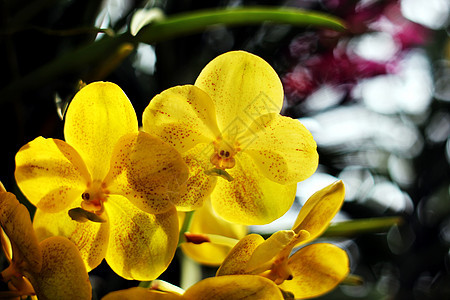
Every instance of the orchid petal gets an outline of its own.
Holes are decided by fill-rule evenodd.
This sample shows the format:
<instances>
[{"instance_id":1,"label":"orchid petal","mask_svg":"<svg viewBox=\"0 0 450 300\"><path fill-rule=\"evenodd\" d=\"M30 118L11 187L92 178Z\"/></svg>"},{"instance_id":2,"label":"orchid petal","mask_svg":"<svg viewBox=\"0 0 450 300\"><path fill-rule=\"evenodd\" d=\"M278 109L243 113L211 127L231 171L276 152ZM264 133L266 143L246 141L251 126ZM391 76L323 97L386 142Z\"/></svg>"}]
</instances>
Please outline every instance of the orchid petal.
<instances>
[{"instance_id":1,"label":"orchid petal","mask_svg":"<svg viewBox=\"0 0 450 300\"><path fill-rule=\"evenodd\" d=\"M81 256L86 266L87 271L90 271L99 265L105 256L109 237L109 222L104 223L86 222L82 223L72 220L66 210L58 213L46 213L41 210L37 209L34 218L33 223L36 234L39 240L43 240L49 237L56 236L62 236L66 237L78 247ZM76 203L75 204L71 207L75 207Z\"/></svg>"},{"instance_id":2,"label":"orchid petal","mask_svg":"<svg viewBox=\"0 0 450 300\"><path fill-rule=\"evenodd\" d=\"M190 233L196 233L215 234L226 237L240 239L244 237L247 233L247 227L242 225L231 223L224 220L215 214L211 207L209 200L203 207L195 211L190 229ZM220 265L231 250L232 247L227 245L219 245L212 243L193 244L191 243L183 243L181 246L184 253L197 262L207 265L216 266Z\"/></svg>"},{"instance_id":3,"label":"orchid petal","mask_svg":"<svg viewBox=\"0 0 450 300\"><path fill-rule=\"evenodd\" d=\"M21 148L16 155L16 164L15 177L19 187L29 201L39 208L47 212L58 212L64 209L80 196L85 189L87 184L90 180L90 176L86 167L82 159L75 149L64 141L53 139L46 139L42 137L38 137Z\"/></svg>"},{"instance_id":4,"label":"orchid petal","mask_svg":"<svg viewBox=\"0 0 450 300\"><path fill-rule=\"evenodd\" d=\"M243 274L247 272L246 266L256 248L264 242L264 238L257 234L250 234L241 239L233 248L229 253L219 268L217 272L217 276Z\"/></svg>"},{"instance_id":5,"label":"orchid petal","mask_svg":"<svg viewBox=\"0 0 450 300\"><path fill-rule=\"evenodd\" d=\"M216 117L214 109L214 104L209 96L199 88L192 85L184 85L171 88L164 91L152 99L143 114L143 125L144 131L159 136L182 153L190 149L199 143L208 143L214 141L220 134L217 125Z\"/></svg>"},{"instance_id":6,"label":"orchid petal","mask_svg":"<svg viewBox=\"0 0 450 300\"><path fill-rule=\"evenodd\" d=\"M195 85L207 93L213 101L215 108L219 127L222 132L233 123L239 132L245 131L255 118L263 114L270 113L279 113L283 103L283 88L280 80L277 74L269 64L259 57L243 51L232 51L218 56L206 65L196 80Z\"/></svg>"},{"instance_id":7,"label":"orchid petal","mask_svg":"<svg viewBox=\"0 0 450 300\"><path fill-rule=\"evenodd\" d=\"M316 144L310 132L297 120L275 114L265 114L255 120L241 139L247 140L251 141L244 150L247 153L253 158L256 164L266 177L278 183L283 184L297 183L311 176L315 171L318 165L318 156Z\"/></svg>"},{"instance_id":8,"label":"orchid petal","mask_svg":"<svg viewBox=\"0 0 450 300\"><path fill-rule=\"evenodd\" d=\"M344 200L345 192L345 188L342 181L337 181L314 193L310 198L309 198L301 209L292 229L297 233L301 230L305 230L310 233L310 237L306 240L302 241L303 244L314 239L324 232L335 215L339 210Z\"/></svg>"},{"instance_id":9,"label":"orchid petal","mask_svg":"<svg viewBox=\"0 0 450 300\"><path fill-rule=\"evenodd\" d=\"M110 267L118 274L126 279L145 280L152 280L158 277L167 267L173 258L177 246L179 230L177 214L174 207L165 213L155 215L146 213L136 207L124 197L117 195L112 195L105 204L105 208L108 214L110 222L110 237L106 259Z\"/></svg>"},{"instance_id":10,"label":"orchid petal","mask_svg":"<svg viewBox=\"0 0 450 300\"><path fill-rule=\"evenodd\" d=\"M295 294L295 298L302 298L300 299L315 297L319 296L328 292L335 288L342 280L346 278L349 272L349 261L346 252L338 247L328 243L319 243L307 246L296 252L289 260L288 264L293 276L293 280L285 280L279 287Z\"/></svg>"},{"instance_id":11,"label":"orchid petal","mask_svg":"<svg viewBox=\"0 0 450 300\"><path fill-rule=\"evenodd\" d=\"M199 144L183 154L183 158L189 168L189 178L187 182L187 188L178 199L173 201L174 205L176 206L178 211L191 211L200 208L212 192L215 186L218 177L216 177L205 174L205 170L210 167L208 145L204 143Z\"/></svg>"},{"instance_id":12,"label":"orchid petal","mask_svg":"<svg viewBox=\"0 0 450 300\"><path fill-rule=\"evenodd\" d=\"M219 177L216 187L211 195L212 205L217 214L226 220L235 223L251 225L267 224L280 217L290 208L295 198L296 184L284 185L279 184L268 179L258 171L253 160L245 153L240 153L236 160L236 166L226 171L235 179L229 182Z\"/></svg>"},{"instance_id":13,"label":"orchid petal","mask_svg":"<svg viewBox=\"0 0 450 300\"><path fill-rule=\"evenodd\" d=\"M31 272L28 276L35 290L39 300L54 299L78 299L80 300L92 298L92 289L87 272L82 259L76 247L72 242L65 238L57 236L49 238L41 242L43 263L41 271L37 273Z\"/></svg>"},{"instance_id":14,"label":"orchid petal","mask_svg":"<svg viewBox=\"0 0 450 300\"><path fill-rule=\"evenodd\" d=\"M12 260L13 252L11 242L10 240L4 231L3 228L0 227L0 244L2 247L3 253L7 261L11 262Z\"/></svg>"},{"instance_id":15,"label":"orchid petal","mask_svg":"<svg viewBox=\"0 0 450 300\"><path fill-rule=\"evenodd\" d=\"M128 134L122 137L118 142L114 150L111 163L111 170L104 181L110 194L116 194L124 196L132 203L142 210L148 213L162 213L167 211L172 208L173 202L177 201L183 191L189 174L189 170L181 156L174 148L159 138L143 132L132 134Z\"/></svg>"},{"instance_id":16,"label":"orchid petal","mask_svg":"<svg viewBox=\"0 0 450 300\"><path fill-rule=\"evenodd\" d=\"M276 299L283 299L282 293L277 286L272 281L257 275L232 275L230 276L211 277L203 280L190 287L183 295L183 299L196 300L224 299L222 300L231 299L238 300L243 299L247 300Z\"/></svg>"},{"instance_id":17,"label":"orchid petal","mask_svg":"<svg viewBox=\"0 0 450 300\"><path fill-rule=\"evenodd\" d=\"M42 256L40 247L32 225L29 213L26 207L18 201L14 194L6 192L0 192L0 224L12 244L12 259L16 261L25 260L29 269L38 272L42 266ZM15 253L14 249L19 252L20 253Z\"/></svg>"},{"instance_id":18,"label":"orchid petal","mask_svg":"<svg viewBox=\"0 0 450 300\"><path fill-rule=\"evenodd\" d=\"M78 151L86 164L89 170L93 180L102 180L108 172L110 159L113 149L117 141L123 134L138 132L138 124L136 115L133 106L124 93L117 85L109 82L94 82L82 88L75 96L69 106L66 115L64 130L65 140Z\"/></svg>"}]
</instances>

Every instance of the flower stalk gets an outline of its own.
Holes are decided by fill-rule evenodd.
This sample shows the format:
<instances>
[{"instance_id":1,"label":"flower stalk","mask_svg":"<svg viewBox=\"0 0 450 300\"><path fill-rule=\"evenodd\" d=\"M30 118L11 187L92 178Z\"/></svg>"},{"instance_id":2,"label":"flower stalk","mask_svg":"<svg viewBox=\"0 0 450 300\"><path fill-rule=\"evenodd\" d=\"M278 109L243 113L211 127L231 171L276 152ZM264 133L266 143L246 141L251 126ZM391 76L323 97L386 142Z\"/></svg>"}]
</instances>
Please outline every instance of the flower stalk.
<instances>
[{"instance_id":1,"label":"flower stalk","mask_svg":"<svg viewBox=\"0 0 450 300\"><path fill-rule=\"evenodd\" d=\"M186 240L185 233L188 232L191 226L193 219L193 218L195 211L190 211L185 213L185 217L179 233L179 237L178 246L187 241Z\"/></svg>"}]
</instances>

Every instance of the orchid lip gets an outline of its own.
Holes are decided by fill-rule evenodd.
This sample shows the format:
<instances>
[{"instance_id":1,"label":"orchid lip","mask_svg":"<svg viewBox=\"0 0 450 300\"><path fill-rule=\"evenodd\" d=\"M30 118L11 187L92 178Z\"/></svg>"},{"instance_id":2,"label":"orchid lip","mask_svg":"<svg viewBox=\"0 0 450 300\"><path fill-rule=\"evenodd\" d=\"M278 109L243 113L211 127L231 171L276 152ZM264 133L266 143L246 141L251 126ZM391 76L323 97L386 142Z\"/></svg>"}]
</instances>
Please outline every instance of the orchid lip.
<instances>
[{"instance_id":1,"label":"orchid lip","mask_svg":"<svg viewBox=\"0 0 450 300\"><path fill-rule=\"evenodd\" d=\"M98 181L93 182L88 184L86 191L81 194L82 201L81 204L81 208L89 212L96 213L94 214L101 215L104 211L104 204L107 200L107 194L109 193L107 189L105 184Z\"/></svg>"},{"instance_id":2,"label":"orchid lip","mask_svg":"<svg viewBox=\"0 0 450 300\"><path fill-rule=\"evenodd\" d=\"M214 148L214 153L210 156L210 161L216 168L221 170L230 169L234 167L236 162L234 157L240 150L238 143L236 141L233 146L228 142L219 137L213 142Z\"/></svg>"}]
</instances>

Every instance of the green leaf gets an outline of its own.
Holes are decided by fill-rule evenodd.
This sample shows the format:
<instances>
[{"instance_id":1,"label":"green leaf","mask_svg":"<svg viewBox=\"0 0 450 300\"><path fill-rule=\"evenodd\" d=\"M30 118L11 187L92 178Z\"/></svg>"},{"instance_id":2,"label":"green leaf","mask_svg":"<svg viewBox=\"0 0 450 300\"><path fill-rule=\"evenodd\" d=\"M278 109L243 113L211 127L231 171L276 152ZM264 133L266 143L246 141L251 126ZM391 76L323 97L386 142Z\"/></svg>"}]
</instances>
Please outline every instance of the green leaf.
<instances>
[{"instance_id":1,"label":"green leaf","mask_svg":"<svg viewBox=\"0 0 450 300\"><path fill-rule=\"evenodd\" d=\"M322 237L349 236L353 236L362 234L373 233L380 233L387 232L392 226L401 224L403 220L401 217L382 217L378 218L370 218L353 220L334 223L330 224L327 230L321 235Z\"/></svg>"},{"instance_id":2,"label":"green leaf","mask_svg":"<svg viewBox=\"0 0 450 300\"><path fill-rule=\"evenodd\" d=\"M260 24L264 22L270 22L280 24L289 24L295 26L304 26L308 25L320 27L325 27L340 31L345 29L343 22L337 18L323 13L292 8L262 7L243 7L241 8L235 8L212 10L208 10L188 13L171 16L159 22L154 23L140 31L137 37L141 42L152 43L157 42L192 33L199 32L209 26L217 24L222 24L228 26L236 26Z\"/></svg>"},{"instance_id":3,"label":"green leaf","mask_svg":"<svg viewBox=\"0 0 450 300\"><path fill-rule=\"evenodd\" d=\"M101 65L104 61L114 59L114 53L120 53L119 49L125 44L130 43L136 45L141 42L148 43L155 43L202 31L209 26L217 24L222 24L226 26L237 26L254 25L269 22L281 24L289 24L295 26L312 26L325 27L337 30L346 29L342 21L335 17L326 14L291 8L263 7L244 7L240 8L229 8L192 12L170 16L163 20L151 24L141 29L134 37L129 32L111 37L107 36L90 44L62 55L38 69L11 83L0 92L0 102L13 101L22 90L38 88L47 84L64 75L81 73L89 67ZM97 81L103 78L90 78Z\"/></svg>"}]
</instances>

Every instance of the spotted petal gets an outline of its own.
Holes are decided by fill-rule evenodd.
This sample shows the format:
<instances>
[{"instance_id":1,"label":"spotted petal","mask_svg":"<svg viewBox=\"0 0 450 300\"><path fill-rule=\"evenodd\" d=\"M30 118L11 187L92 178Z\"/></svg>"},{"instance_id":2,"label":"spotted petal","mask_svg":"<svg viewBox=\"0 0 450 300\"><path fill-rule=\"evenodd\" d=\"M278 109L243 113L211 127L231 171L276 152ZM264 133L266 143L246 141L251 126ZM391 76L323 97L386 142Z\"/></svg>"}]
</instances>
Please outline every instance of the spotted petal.
<instances>
[{"instance_id":1,"label":"spotted petal","mask_svg":"<svg viewBox=\"0 0 450 300\"><path fill-rule=\"evenodd\" d=\"M250 225L266 224L282 216L291 206L295 198L296 184L284 185L279 184L268 179L259 171L254 162L246 153L240 153L236 160L236 166L227 172L234 178L231 182L219 177L216 187L211 195L211 199L213 207L217 214L226 220L234 223Z\"/></svg>"},{"instance_id":2,"label":"spotted petal","mask_svg":"<svg viewBox=\"0 0 450 300\"><path fill-rule=\"evenodd\" d=\"M208 143L214 141L220 134L217 125L214 104L209 96L199 88L192 85L184 85L171 88L154 97L143 113L143 125L144 131L159 136L169 143L182 153L190 149L199 143Z\"/></svg>"},{"instance_id":3,"label":"spotted petal","mask_svg":"<svg viewBox=\"0 0 450 300\"><path fill-rule=\"evenodd\" d=\"M90 176L86 167L82 159L75 149L65 142L57 139L46 139L42 137L38 137L22 147L16 155L16 165L15 176L18 186L30 202L39 208L47 212L57 212L63 210L82 194L90 180Z\"/></svg>"},{"instance_id":4,"label":"spotted petal","mask_svg":"<svg viewBox=\"0 0 450 300\"><path fill-rule=\"evenodd\" d=\"M283 299L282 293L274 282L263 277L255 275L232 275L228 276L212 277L202 280L191 287L183 294L183 299L193 300L228 299L232 299L237 300L242 299L249 300L272 299Z\"/></svg>"},{"instance_id":5,"label":"spotted petal","mask_svg":"<svg viewBox=\"0 0 450 300\"><path fill-rule=\"evenodd\" d=\"M201 207L214 189L218 177L206 175L205 170L211 167L209 158L212 153L212 148L210 152L210 144L200 143L188 151L183 153L183 158L189 169L189 176L186 189L180 196L180 197L173 202L176 206L178 211L189 211L197 209Z\"/></svg>"},{"instance_id":6,"label":"spotted petal","mask_svg":"<svg viewBox=\"0 0 450 300\"><path fill-rule=\"evenodd\" d=\"M124 93L117 85L107 82L94 82L81 89L75 96L69 106L67 111L64 129L65 140L78 151L86 164L92 176L93 180L102 180L106 175L109 169L110 158L114 147L117 141L122 135L138 131L138 124L136 115L133 106Z\"/></svg>"},{"instance_id":7,"label":"spotted petal","mask_svg":"<svg viewBox=\"0 0 450 300\"><path fill-rule=\"evenodd\" d=\"M297 233L301 230L307 230L310 234L309 238L301 242L305 243L316 238L325 231L331 221L340 208L344 200L345 192L345 188L342 181L337 181L314 193L310 198L309 198L301 209L292 229Z\"/></svg>"},{"instance_id":8,"label":"spotted petal","mask_svg":"<svg viewBox=\"0 0 450 300\"><path fill-rule=\"evenodd\" d=\"M88 272L98 266L105 257L106 253L109 236L109 223L97 223L88 221L83 223L78 222L71 219L68 214L68 209L58 213L46 213L41 210L37 209L36 213L34 217L33 223L37 237L41 241L49 237L56 236L62 236L66 237L76 245L85 264ZM71 207L72 208L80 204L76 200Z\"/></svg>"},{"instance_id":9,"label":"spotted petal","mask_svg":"<svg viewBox=\"0 0 450 300\"><path fill-rule=\"evenodd\" d=\"M38 272L42 266L41 250L38 244L38 241L32 226L30 216L28 211L24 205L20 204L14 194L6 192L0 192L0 224L9 239L14 245L12 246L13 256L12 258L16 261L26 260L28 269Z\"/></svg>"},{"instance_id":10,"label":"spotted petal","mask_svg":"<svg viewBox=\"0 0 450 300\"><path fill-rule=\"evenodd\" d=\"M290 292L294 293L295 297L300 299L316 297L326 293L335 288L349 273L349 262L348 257L345 251L331 244L325 243L320 243L307 246L296 252L289 260L288 264L293 276L293 280L286 280L281 284L280 288Z\"/></svg>"},{"instance_id":11,"label":"spotted petal","mask_svg":"<svg viewBox=\"0 0 450 300\"><path fill-rule=\"evenodd\" d=\"M174 148L159 138L151 135L145 132L124 135L118 142L114 150L111 163L111 170L104 181L110 194L122 195L143 211L150 213L161 213L169 211L184 191L186 182L189 174L188 168L181 156Z\"/></svg>"},{"instance_id":12,"label":"spotted petal","mask_svg":"<svg viewBox=\"0 0 450 300\"><path fill-rule=\"evenodd\" d=\"M229 126L233 125L238 132L244 132L252 122L253 120L266 113L279 113L283 103L283 88L280 80L277 74L269 64L259 57L244 51L232 51L218 56L205 66L195 82L195 86L199 87L209 95L213 101L216 111L219 128L223 133Z\"/></svg>"},{"instance_id":13,"label":"spotted petal","mask_svg":"<svg viewBox=\"0 0 450 300\"><path fill-rule=\"evenodd\" d=\"M316 144L310 132L297 120L275 114L265 114L255 120L244 135L240 138L245 141L249 141L248 146L243 150L253 158L256 164L266 177L273 181L283 184L295 183L306 179L314 173L318 165L318 156ZM245 146L245 142L241 143Z\"/></svg>"},{"instance_id":14,"label":"spotted petal","mask_svg":"<svg viewBox=\"0 0 450 300\"><path fill-rule=\"evenodd\" d=\"M240 240L233 248L227 256L220 267L217 272L217 276L243 274L247 272L246 266L256 248L264 242L264 238L257 234L249 234Z\"/></svg>"},{"instance_id":15,"label":"spotted petal","mask_svg":"<svg viewBox=\"0 0 450 300\"><path fill-rule=\"evenodd\" d=\"M155 215L146 213L133 205L124 197L117 195L113 195L108 200L105 207L109 216L110 228L110 239L106 259L110 267L119 275L127 279L142 280L152 280L158 277L167 267L173 258L177 247L178 237L178 220L176 211L174 207L165 213Z\"/></svg>"},{"instance_id":16,"label":"spotted petal","mask_svg":"<svg viewBox=\"0 0 450 300\"><path fill-rule=\"evenodd\" d=\"M87 272L82 259L75 245L67 239L59 236L49 238L41 242L40 246L42 250L42 255L43 263L41 271L37 273L32 272L27 276L30 280L35 290L37 295L40 300L53 299L70 299L88 300L92 298L92 289Z\"/></svg>"}]
</instances>

